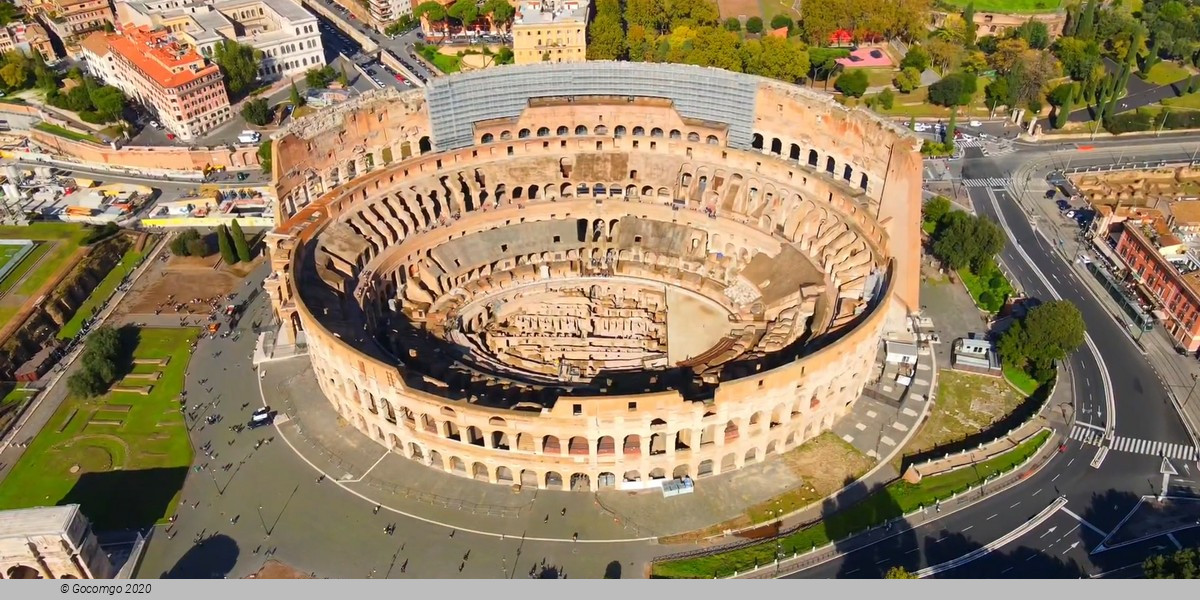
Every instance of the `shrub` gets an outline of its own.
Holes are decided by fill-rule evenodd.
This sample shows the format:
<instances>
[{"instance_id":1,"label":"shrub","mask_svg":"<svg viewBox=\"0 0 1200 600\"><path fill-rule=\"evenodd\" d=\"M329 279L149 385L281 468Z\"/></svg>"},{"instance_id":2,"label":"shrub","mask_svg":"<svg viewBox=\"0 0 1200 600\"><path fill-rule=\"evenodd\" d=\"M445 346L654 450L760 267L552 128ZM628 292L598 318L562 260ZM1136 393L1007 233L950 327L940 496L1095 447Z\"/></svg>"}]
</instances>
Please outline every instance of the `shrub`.
<instances>
[{"instance_id":1,"label":"shrub","mask_svg":"<svg viewBox=\"0 0 1200 600\"><path fill-rule=\"evenodd\" d=\"M883 110L891 110L894 104L895 94L890 88L886 88L877 95L877 101Z\"/></svg>"},{"instance_id":2,"label":"shrub","mask_svg":"<svg viewBox=\"0 0 1200 600\"><path fill-rule=\"evenodd\" d=\"M770 25L773 30L784 28L791 29L794 25L793 19L784 14L776 14L770 21Z\"/></svg>"},{"instance_id":3,"label":"shrub","mask_svg":"<svg viewBox=\"0 0 1200 600\"><path fill-rule=\"evenodd\" d=\"M849 97L861 97L865 92L868 86L868 77L865 71L861 69L852 69L843 73L836 81L834 87L840 92Z\"/></svg>"},{"instance_id":4,"label":"shrub","mask_svg":"<svg viewBox=\"0 0 1200 600\"><path fill-rule=\"evenodd\" d=\"M746 31L752 34L760 34L763 30L763 20L759 17L755 16L748 19L745 26Z\"/></svg>"}]
</instances>

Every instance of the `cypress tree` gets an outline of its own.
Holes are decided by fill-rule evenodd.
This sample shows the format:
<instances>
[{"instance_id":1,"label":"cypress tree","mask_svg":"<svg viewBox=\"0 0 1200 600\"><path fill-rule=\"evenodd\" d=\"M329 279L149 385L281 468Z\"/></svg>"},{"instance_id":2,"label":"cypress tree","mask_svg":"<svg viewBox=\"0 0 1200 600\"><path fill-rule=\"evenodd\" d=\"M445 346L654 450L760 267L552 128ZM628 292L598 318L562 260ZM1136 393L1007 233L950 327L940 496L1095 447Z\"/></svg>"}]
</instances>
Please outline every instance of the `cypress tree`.
<instances>
[{"instance_id":1,"label":"cypress tree","mask_svg":"<svg viewBox=\"0 0 1200 600\"><path fill-rule=\"evenodd\" d=\"M965 22L964 46L969 50L974 49L976 45L977 27L974 21L975 9L973 0L965 8L962 16Z\"/></svg>"},{"instance_id":2,"label":"cypress tree","mask_svg":"<svg viewBox=\"0 0 1200 600\"><path fill-rule=\"evenodd\" d=\"M1054 129L1062 129L1067 124L1072 104L1072 97L1067 97L1061 105L1056 108L1056 116L1054 124Z\"/></svg>"},{"instance_id":3,"label":"cypress tree","mask_svg":"<svg viewBox=\"0 0 1200 600\"><path fill-rule=\"evenodd\" d=\"M1076 37L1085 41L1094 39L1094 23L1097 0L1089 0L1080 17L1079 25L1076 30Z\"/></svg>"},{"instance_id":4,"label":"cypress tree","mask_svg":"<svg viewBox=\"0 0 1200 600\"><path fill-rule=\"evenodd\" d=\"M225 225L220 225L217 230L217 234L219 250L224 262L228 265L236 264L238 260L231 246L229 232Z\"/></svg>"},{"instance_id":5,"label":"cypress tree","mask_svg":"<svg viewBox=\"0 0 1200 600\"><path fill-rule=\"evenodd\" d=\"M250 262L251 256L248 244L244 234L238 222L234 219L231 225L232 240L239 261L244 262Z\"/></svg>"},{"instance_id":6,"label":"cypress tree","mask_svg":"<svg viewBox=\"0 0 1200 600\"><path fill-rule=\"evenodd\" d=\"M1072 6L1067 8L1067 17L1062 36L1067 37L1071 37L1075 36L1078 25L1080 15L1078 6Z\"/></svg>"}]
</instances>

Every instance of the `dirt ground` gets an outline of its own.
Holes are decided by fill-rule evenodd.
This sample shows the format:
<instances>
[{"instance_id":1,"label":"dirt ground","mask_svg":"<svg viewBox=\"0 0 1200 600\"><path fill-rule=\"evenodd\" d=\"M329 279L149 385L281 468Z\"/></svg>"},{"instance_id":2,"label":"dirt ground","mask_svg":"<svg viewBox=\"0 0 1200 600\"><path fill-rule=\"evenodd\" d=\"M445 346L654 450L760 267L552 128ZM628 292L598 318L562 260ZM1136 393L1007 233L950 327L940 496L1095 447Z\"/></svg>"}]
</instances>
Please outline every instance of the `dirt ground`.
<instances>
[{"instance_id":1,"label":"dirt ground","mask_svg":"<svg viewBox=\"0 0 1200 600\"><path fill-rule=\"evenodd\" d=\"M937 401L932 407L929 419L905 449L905 454L915 454L948 443L956 441L982 430L1010 413L1020 405L1024 398L1001 378L960 372L947 369L939 373Z\"/></svg>"},{"instance_id":2,"label":"dirt ground","mask_svg":"<svg viewBox=\"0 0 1200 600\"><path fill-rule=\"evenodd\" d=\"M219 255L203 258L170 256L166 262L160 261L144 276L138 281L128 300L121 306L121 313L128 315L152 315L159 309L162 315L207 314L212 310L210 300L223 298L238 287L238 283L255 265L235 265L231 267L223 265ZM183 304L182 308L176 312L177 304Z\"/></svg>"},{"instance_id":3,"label":"dirt ground","mask_svg":"<svg viewBox=\"0 0 1200 600\"><path fill-rule=\"evenodd\" d=\"M312 579L311 575L307 573L303 573L281 562L272 559L267 561L257 572L247 576L246 579Z\"/></svg>"},{"instance_id":4,"label":"dirt ground","mask_svg":"<svg viewBox=\"0 0 1200 600\"><path fill-rule=\"evenodd\" d=\"M722 18L737 17L744 17L761 16L761 11L758 0L718 0L719 13Z\"/></svg>"}]
</instances>

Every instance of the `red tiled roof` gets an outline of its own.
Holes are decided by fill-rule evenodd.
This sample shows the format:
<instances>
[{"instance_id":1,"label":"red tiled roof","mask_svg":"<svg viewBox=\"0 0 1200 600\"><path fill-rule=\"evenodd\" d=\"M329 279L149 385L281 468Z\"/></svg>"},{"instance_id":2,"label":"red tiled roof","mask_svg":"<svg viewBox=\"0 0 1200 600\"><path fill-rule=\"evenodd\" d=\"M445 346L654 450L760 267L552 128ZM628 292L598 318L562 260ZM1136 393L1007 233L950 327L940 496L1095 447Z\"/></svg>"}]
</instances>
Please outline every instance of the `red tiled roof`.
<instances>
[{"instance_id":1,"label":"red tiled roof","mask_svg":"<svg viewBox=\"0 0 1200 600\"><path fill-rule=\"evenodd\" d=\"M163 87L179 87L216 72L220 69L214 64L206 65L204 60L197 52L170 39L170 33L164 30L152 30L145 26L134 28L127 28L119 35L115 34L108 36L109 47L131 62L147 76Z\"/></svg>"}]
</instances>

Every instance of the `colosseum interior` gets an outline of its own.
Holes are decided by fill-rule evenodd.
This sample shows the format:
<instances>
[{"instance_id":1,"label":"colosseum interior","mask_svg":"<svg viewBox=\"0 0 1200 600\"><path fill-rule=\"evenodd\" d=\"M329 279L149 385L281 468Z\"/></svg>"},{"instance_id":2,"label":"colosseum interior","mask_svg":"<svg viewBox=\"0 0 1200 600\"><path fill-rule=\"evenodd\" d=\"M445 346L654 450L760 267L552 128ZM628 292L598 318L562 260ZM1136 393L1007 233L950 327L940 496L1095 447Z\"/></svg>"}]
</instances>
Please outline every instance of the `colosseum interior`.
<instances>
[{"instance_id":1,"label":"colosseum interior","mask_svg":"<svg viewBox=\"0 0 1200 600\"><path fill-rule=\"evenodd\" d=\"M426 90L373 92L305 118L275 136L273 170L279 201L278 227L268 236L273 272L266 285L287 337L306 343L322 390L344 420L396 453L445 472L494 483L569 490L639 489L673 478L718 475L795 447L831 427L860 394L884 333L903 330L917 309L921 158L914 137L862 110L849 110L809 90L759 78L700 67L589 62L500 68L432 80Z\"/></svg>"}]
</instances>

